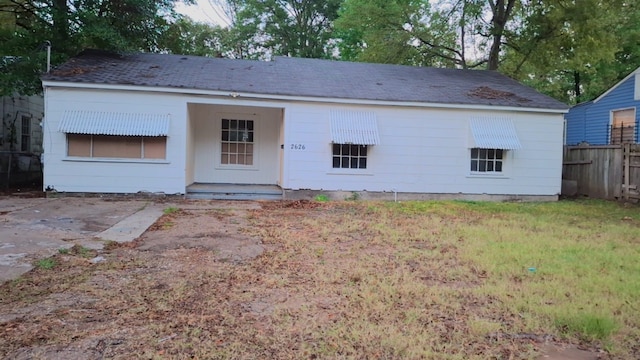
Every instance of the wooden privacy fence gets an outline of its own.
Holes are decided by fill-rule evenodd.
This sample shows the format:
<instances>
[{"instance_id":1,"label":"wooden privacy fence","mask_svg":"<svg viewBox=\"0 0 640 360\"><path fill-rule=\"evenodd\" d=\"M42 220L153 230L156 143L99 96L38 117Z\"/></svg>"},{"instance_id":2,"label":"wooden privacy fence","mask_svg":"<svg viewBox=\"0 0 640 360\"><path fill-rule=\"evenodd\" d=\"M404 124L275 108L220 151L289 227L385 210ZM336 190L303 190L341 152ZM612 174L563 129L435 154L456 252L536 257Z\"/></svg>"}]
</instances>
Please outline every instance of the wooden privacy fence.
<instances>
[{"instance_id":1,"label":"wooden privacy fence","mask_svg":"<svg viewBox=\"0 0 640 360\"><path fill-rule=\"evenodd\" d=\"M565 146L563 161L563 181L575 181L577 185L577 194L596 198L630 200L636 201L640 199L640 144L631 144L627 143L620 145L592 146Z\"/></svg>"}]
</instances>

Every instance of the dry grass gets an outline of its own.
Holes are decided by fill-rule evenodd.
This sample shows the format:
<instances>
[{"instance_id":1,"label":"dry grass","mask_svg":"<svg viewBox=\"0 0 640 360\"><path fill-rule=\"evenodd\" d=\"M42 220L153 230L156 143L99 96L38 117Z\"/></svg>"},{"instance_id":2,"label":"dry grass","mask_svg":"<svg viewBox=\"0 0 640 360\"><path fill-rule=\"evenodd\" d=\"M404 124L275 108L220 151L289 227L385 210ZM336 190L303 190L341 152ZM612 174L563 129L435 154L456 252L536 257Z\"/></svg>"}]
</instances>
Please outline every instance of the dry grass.
<instances>
[{"instance_id":1,"label":"dry grass","mask_svg":"<svg viewBox=\"0 0 640 360\"><path fill-rule=\"evenodd\" d=\"M272 358L288 359L313 358L533 359L544 341L579 344L604 358L639 359L639 330L640 266L637 261L640 250L640 215L637 207L628 208L606 202L564 202L549 204L502 204L451 202L380 203L378 202L265 202L262 209L241 212L251 223L241 231L261 238L267 250L257 258L239 263L216 260L215 252L195 247L154 252L114 246L104 254L106 263L93 264L76 254L57 254L53 270L39 269L0 288L0 356L11 357L22 354L50 358L54 353L85 358L237 358L241 359ZM199 214L204 222L211 216L233 224L238 222L230 212L215 212ZM171 211L171 222L178 227L188 212Z\"/></svg>"}]
</instances>

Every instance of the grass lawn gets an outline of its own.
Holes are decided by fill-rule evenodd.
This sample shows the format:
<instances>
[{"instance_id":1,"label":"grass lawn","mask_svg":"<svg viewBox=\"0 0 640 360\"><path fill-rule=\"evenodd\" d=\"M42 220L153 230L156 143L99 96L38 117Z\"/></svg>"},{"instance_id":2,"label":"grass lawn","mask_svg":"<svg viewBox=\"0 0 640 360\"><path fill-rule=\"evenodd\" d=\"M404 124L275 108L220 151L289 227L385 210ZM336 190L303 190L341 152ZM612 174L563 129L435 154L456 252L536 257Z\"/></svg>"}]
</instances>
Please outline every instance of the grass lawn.
<instances>
[{"instance_id":1,"label":"grass lawn","mask_svg":"<svg viewBox=\"0 0 640 360\"><path fill-rule=\"evenodd\" d=\"M640 351L640 207L593 200L548 203L424 202L264 202L261 209L238 212L222 211L197 213L179 210L166 212L174 228L189 220L214 218L236 225L246 222L239 231L246 236L260 238L265 249L261 255L246 261L224 261L213 258L214 250L191 247L153 253L130 247L115 247L102 253L107 262L87 265L86 254L57 254L49 266L42 266L20 279L0 287L0 313L22 313L0 321L0 356L14 356L27 348L45 351L78 348L115 358L326 358L537 359L543 342L578 345L605 359L639 359ZM142 240L153 243L153 231ZM40 311L47 304L53 311ZM162 225L156 231L167 231Z\"/></svg>"}]
</instances>

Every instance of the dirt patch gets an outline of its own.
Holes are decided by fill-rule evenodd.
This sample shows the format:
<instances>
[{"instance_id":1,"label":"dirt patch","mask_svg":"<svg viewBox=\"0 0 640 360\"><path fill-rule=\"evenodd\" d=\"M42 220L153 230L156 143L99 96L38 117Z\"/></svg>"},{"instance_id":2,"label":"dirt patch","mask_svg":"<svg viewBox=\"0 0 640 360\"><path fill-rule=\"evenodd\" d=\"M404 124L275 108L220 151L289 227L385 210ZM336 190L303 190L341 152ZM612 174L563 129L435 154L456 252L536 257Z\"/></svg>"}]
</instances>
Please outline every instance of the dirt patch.
<instances>
[{"instance_id":1,"label":"dirt patch","mask_svg":"<svg viewBox=\"0 0 640 360\"><path fill-rule=\"evenodd\" d=\"M260 238L248 234L244 229L248 228L249 224L246 218L247 214L245 210L213 209L195 210L177 210L164 215L142 236L138 245L139 250L158 252L164 252L168 250L185 249L202 249L213 251L217 260L239 262L255 258L264 252Z\"/></svg>"},{"instance_id":2,"label":"dirt patch","mask_svg":"<svg viewBox=\"0 0 640 360\"><path fill-rule=\"evenodd\" d=\"M261 204L262 209L268 210L285 209L315 209L323 207L323 203L307 200L302 199L300 200L291 200L281 201L265 202Z\"/></svg>"},{"instance_id":3,"label":"dirt patch","mask_svg":"<svg viewBox=\"0 0 640 360\"><path fill-rule=\"evenodd\" d=\"M13 186L8 188L4 187L0 188L0 197L9 196L13 198L44 198L46 194L42 189L42 184L29 184L22 186Z\"/></svg>"},{"instance_id":4,"label":"dirt patch","mask_svg":"<svg viewBox=\"0 0 640 360\"><path fill-rule=\"evenodd\" d=\"M574 345L547 343L541 349L542 354L539 358L539 360L596 360L604 358L607 354L581 349Z\"/></svg>"}]
</instances>

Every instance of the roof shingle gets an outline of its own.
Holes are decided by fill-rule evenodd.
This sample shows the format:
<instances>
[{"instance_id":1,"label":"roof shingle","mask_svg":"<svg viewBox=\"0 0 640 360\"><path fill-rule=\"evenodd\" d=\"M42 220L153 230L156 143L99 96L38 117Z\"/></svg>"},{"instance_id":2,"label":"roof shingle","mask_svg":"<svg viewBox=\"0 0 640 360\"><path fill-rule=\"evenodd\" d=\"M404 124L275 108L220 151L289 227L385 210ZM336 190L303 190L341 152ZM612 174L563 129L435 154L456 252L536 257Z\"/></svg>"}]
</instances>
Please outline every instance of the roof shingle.
<instances>
[{"instance_id":1,"label":"roof shingle","mask_svg":"<svg viewBox=\"0 0 640 360\"><path fill-rule=\"evenodd\" d=\"M387 101L472 105L488 105L558 110L567 110L568 106L495 71L434 68L312 59L277 57L272 62L147 53L118 54L94 50L86 50L41 78L45 81L179 88L199 90L240 92L258 94Z\"/></svg>"}]
</instances>

